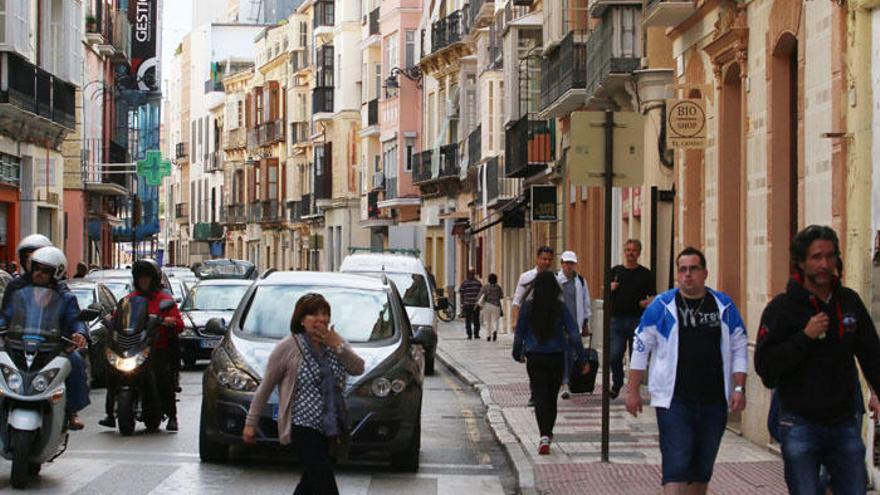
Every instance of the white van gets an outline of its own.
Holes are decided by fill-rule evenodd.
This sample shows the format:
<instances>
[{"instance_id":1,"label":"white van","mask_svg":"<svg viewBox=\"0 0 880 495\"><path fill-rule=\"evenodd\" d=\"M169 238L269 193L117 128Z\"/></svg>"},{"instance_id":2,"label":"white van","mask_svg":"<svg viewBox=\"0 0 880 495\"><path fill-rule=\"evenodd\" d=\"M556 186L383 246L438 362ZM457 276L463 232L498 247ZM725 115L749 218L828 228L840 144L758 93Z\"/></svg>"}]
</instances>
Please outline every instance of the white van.
<instances>
[{"instance_id":1,"label":"white van","mask_svg":"<svg viewBox=\"0 0 880 495\"><path fill-rule=\"evenodd\" d=\"M437 338L437 317L435 312L432 290L429 286L427 272L421 260L416 256L382 253L356 253L347 256L343 261L340 268L340 272L379 276L384 273L396 286L403 300L412 327L413 335L419 335L419 340L425 344L425 373L430 376L434 371L434 360Z\"/></svg>"}]
</instances>

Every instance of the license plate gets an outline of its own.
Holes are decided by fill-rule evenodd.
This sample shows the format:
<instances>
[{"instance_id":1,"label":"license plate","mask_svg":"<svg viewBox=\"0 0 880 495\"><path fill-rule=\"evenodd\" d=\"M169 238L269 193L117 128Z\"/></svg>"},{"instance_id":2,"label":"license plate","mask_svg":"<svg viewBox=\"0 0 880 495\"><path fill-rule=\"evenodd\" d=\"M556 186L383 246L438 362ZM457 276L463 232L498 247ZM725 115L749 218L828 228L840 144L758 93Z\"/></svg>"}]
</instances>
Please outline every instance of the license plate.
<instances>
[{"instance_id":1,"label":"license plate","mask_svg":"<svg viewBox=\"0 0 880 495\"><path fill-rule=\"evenodd\" d=\"M218 347L217 346L219 342L218 340L203 340L200 342L201 348L206 349L212 349L216 347Z\"/></svg>"}]
</instances>

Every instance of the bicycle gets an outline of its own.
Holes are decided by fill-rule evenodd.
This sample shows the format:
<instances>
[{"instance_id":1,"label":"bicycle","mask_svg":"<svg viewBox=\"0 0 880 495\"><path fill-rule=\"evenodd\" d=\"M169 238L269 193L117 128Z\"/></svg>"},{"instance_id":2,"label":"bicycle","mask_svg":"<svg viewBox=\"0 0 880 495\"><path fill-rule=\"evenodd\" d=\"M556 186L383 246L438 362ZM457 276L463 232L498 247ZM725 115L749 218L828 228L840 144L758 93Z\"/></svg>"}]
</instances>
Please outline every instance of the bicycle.
<instances>
[{"instance_id":1,"label":"bicycle","mask_svg":"<svg viewBox=\"0 0 880 495\"><path fill-rule=\"evenodd\" d=\"M450 322L455 319L456 311L455 302L444 296L443 288L437 288L436 291L435 311L439 319L445 322Z\"/></svg>"}]
</instances>

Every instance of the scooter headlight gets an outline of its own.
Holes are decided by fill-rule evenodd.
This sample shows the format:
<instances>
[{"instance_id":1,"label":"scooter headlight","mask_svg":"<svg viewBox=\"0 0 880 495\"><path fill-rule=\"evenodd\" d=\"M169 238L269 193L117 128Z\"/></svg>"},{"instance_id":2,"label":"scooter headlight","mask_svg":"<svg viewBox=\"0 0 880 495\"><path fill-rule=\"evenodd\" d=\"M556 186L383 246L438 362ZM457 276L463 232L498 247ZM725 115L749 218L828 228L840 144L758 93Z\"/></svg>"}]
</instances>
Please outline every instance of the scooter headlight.
<instances>
[{"instance_id":1,"label":"scooter headlight","mask_svg":"<svg viewBox=\"0 0 880 495\"><path fill-rule=\"evenodd\" d=\"M23 386L23 380L21 374L16 370L4 365L0 366L4 379L9 389L16 393L21 393Z\"/></svg>"},{"instance_id":2,"label":"scooter headlight","mask_svg":"<svg viewBox=\"0 0 880 495\"><path fill-rule=\"evenodd\" d=\"M45 391L48 387L49 381L43 374L38 374L40 375L35 376L32 382L32 387L35 392L41 393Z\"/></svg>"}]
</instances>

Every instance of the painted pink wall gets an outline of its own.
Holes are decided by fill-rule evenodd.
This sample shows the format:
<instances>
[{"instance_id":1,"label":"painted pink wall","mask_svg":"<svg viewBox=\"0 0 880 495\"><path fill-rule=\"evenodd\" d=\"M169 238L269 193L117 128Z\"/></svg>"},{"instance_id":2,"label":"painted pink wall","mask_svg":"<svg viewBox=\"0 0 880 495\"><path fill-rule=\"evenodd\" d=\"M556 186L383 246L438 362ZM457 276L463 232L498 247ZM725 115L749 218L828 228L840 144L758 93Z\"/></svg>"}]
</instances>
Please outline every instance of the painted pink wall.
<instances>
[{"instance_id":1,"label":"painted pink wall","mask_svg":"<svg viewBox=\"0 0 880 495\"><path fill-rule=\"evenodd\" d=\"M65 240L64 252L67 258L69 275L72 275L75 271L77 263L83 260L84 251L84 233L86 229L85 224L87 217L85 201L83 192L79 190L64 190L64 212L67 218L67 236Z\"/></svg>"}]
</instances>

